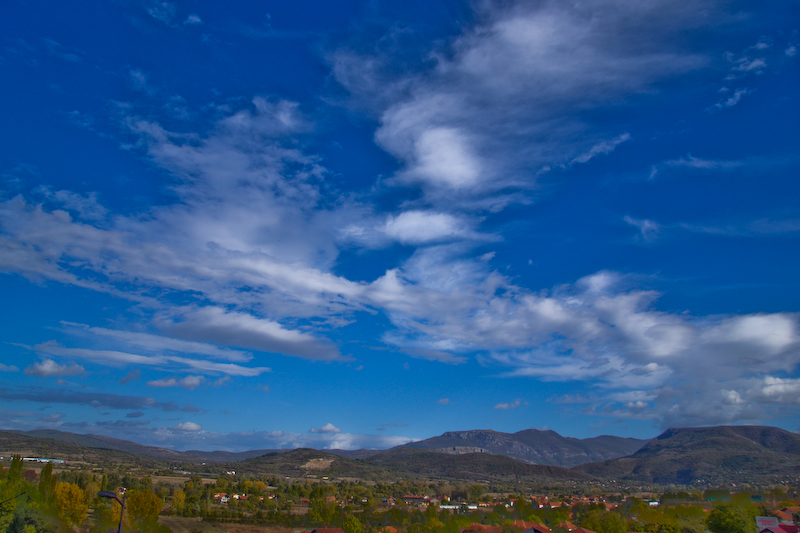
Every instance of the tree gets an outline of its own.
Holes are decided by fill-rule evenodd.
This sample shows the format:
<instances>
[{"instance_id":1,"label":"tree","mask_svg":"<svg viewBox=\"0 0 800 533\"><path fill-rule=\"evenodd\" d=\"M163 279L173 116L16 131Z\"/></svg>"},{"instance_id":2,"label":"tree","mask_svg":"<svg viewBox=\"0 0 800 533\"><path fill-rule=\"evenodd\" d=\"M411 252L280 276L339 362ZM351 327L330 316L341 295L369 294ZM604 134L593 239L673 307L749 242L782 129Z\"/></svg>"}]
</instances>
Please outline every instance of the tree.
<instances>
[{"instance_id":1,"label":"tree","mask_svg":"<svg viewBox=\"0 0 800 533\"><path fill-rule=\"evenodd\" d=\"M49 503L53 497L58 478L53 473L53 463L48 462L42 470L40 476L38 487L39 492L44 502Z\"/></svg>"},{"instance_id":2,"label":"tree","mask_svg":"<svg viewBox=\"0 0 800 533\"><path fill-rule=\"evenodd\" d=\"M22 476L23 463L22 459L20 455L13 455L12 458L11 464L9 468L7 478L10 483L15 483L21 480Z\"/></svg>"},{"instance_id":3,"label":"tree","mask_svg":"<svg viewBox=\"0 0 800 533\"><path fill-rule=\"evenodd\" d=\"M127 520L133 530L143 532L149 532L154 530L157 524L159 514L163 506L161 499L150 490L132 492L126 499Z\"/></svg>"},{"instance_id":4,"label":"tree","mask_svg":"<svg viewBox=\"0 0 800 533\"><path fill-rule=\"evenodd\" d=\"M581 527L595 531L598 533L624 533L627 529L627 522L623 516L615 512L607 512L599 509L595 509L587 513L581 522Z\"/></svg>"},{"instance_id":5,"label":"tree","mask_svg":"<svg viewBox=\"0 0 800 533\"><path fill-rule=\"evenodd\" d=\"M179 488L174 491L173 495L172 504L176 514L182 514L184 509L186 494L182 489Z\"/></svg>"},{"instance_id":6,"label":"tree","mask_svg":"<svg viewBox=\"0 0 800 533\"><path fill-rule=\"evenodd\" d=\"M714 533L751 533L755 531L755 518L758 514L758 508L754 505L748 502L736 502L736 503L720 505L715 508L710 512L706 521L707 527Z\"/></svg>"},{"instance_id":7,"label":"tree","mask_svg":"<svg viewBox=\"0 0 800 533\"><path fill-rule=\"evenodd\" d=\"M71 528L82 523L87 518L88 506L85 500L85 493L78 485L66 482L61 482L56 484L55 489L55 499L59 518L67 528Z\"/></svg>"},{"instance_id":8,"label":"tree","mask_svg":"<svg viewBox=\"0 0 800 533\"><path fill-rule=\"evenodd\" d=\"M353 514L348 514L345 518L343 522L342 529L347 533L362 533L363 528L361 523Z\"/></svg>"},{"instance_id":9,"label":"tree","mask_svg":"<svg viewBox=\"0 0 800 533\"><path fill-rule=\"evenodd\" d=\"M474 484L469 487L468 492L468 497L470 502L476 502L484 492L484 487L479 484Z\"/></svg>"}]
</instances>

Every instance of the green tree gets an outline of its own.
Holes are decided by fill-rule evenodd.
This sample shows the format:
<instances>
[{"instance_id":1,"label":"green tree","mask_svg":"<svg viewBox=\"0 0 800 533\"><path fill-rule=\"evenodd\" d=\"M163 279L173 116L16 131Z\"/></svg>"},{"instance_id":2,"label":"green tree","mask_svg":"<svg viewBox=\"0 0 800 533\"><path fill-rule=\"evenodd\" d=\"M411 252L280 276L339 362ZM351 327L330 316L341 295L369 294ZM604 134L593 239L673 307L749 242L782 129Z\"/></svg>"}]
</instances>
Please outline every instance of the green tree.
<instances>
[{"instance_id":1,"label":"green tree","mask_svg":"<svg viewBox=\"0 0 800 533\"><path fill-rule=\"evenodd\" d=\"M758 514L758 507L748 502L735 502L735 503L719 505L712 510L707 517L706 524L709 530L713 533L753 533L756 529L755 522L755 518Z\"/></svg>"},{"instance_id":2,"label":"green tree","mask_svg":"<svg viewBox=\"0 0 800 533\"><path fill-rule=\"evenodd\" d=\"M23 463L22 459L20 455L13 455L12 458L7 477L8 481L13 484L20 481L22 477Z\"/></svg>"},{"instance_id":3,"label":"green tree","mask_svg":"<svg viewBox=\"0 0 800 533\"><path fill-rule=\"evenodd\" d=\"M484 491L484 487L479 484L474 484L469 487L468 492L468 497L470 502L477 502L479 498L483 495Z\"/></svg>"},{"instance_id":4,"label":"green tree","mask_svg":"<svg viewBox=\"0 0 800 533\"><path fill-rule=\"evenodd\" d=\"M346 533L362 533L363 528L361 523L353 514L348 514L344 519L343 523L342 528Z\"/></svg>"},{"instance_id":5,"label":"green tree","mask_svg":"<svg viewBox=\"0 0 800 533\"><path fill-rule=\"evenodd\" d=\"M598 533L625 533L627 530L627 522L623 516L616 512L607 512L600 509L597 509L587 512L580 524L584 528L592 530Z\"/></svg>"},{"instance_id":6,"label":"green tree","mask_svg":"<svg viewBox=\"0 0 800 533\"><path fill-rule=\"evenodd\" d=\"M50 503L54 495L55 489L58 479L57 475L53 474L53 463L47 463L40 473L40 477L38 487L39 492L42 499L45 503Z\"/></svg>"}]
</instances>

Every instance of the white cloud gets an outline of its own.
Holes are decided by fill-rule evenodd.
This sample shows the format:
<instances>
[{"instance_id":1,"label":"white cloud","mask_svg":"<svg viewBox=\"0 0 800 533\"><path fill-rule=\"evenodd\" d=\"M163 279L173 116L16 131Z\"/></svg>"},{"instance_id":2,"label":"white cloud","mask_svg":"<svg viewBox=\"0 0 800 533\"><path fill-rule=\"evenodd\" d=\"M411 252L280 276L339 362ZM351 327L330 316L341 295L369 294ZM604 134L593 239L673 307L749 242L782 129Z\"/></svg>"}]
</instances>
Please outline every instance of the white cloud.
<instances>
[{"instance_id":1,"label":"white cloud","mask_svg":"<svg viewBox=\"0 0 800 533\"><path fill-rule=\"evenodd\" d=\"M494 406L494 409L499 410L508 410L517 408L523 404L522 400L517 399L512 402L504 403L499 403Z\"/></svg>"},{"instance_id":2,"label":"white cloud","mask_svg":"<svg viewBox=\"0 0 800 533\"><path fill-rule=\"evenodd\" d=\"M166 351L204 355L220 359L238 362L246 362L252 359L252 354L227 348L221 348L212 344L188 341L152 334L110 329L67 322L61 322L66 331L74 335L81 335L88 334L97 338L108 338L126 345L142 348L150 352L159 352Z\"/></svg>"},{"instance_id":3,"label":"white cloud","mask_svg":"<svg viewBox=\"0 0 800 533\"><path fill-rule=\"evenodd\" d=\"M0 371L5 372L15 372L19 371L19 368L13 365L7 365L0 363Z\"/></svg>"},{"instance_id":4,"label":"white cloud","mask_svg":"<svg viewBox=\"0 0 800 533\"><path fill-rule=\"evenodd\" d=\"M761 71L765 69L767 65L765 58L745 58L743 57L738 60L736 64L733 68L734 71L746 72L755 71Z\"/></svg>"},{"instance_id":5,"label":"white cloud","mask_svg":"<svg viewBox=\"0 0 800 533\"><path fill-rule=\"evenodd\" d=\"M175 14L176 8L175 4L165 1L161 2L155 1L144 7L148 14L155 19L164 23L169 23Z\"/></svg>"},{"instance_id":6,"label":"white cloud","mask_svg":"<svg viewBox=\"0 0 800 533\"><path fill-rule=\"evenodd\" d=\"M624 133L613 139L600 142L591 147L588 151L572 160L572 163L585 163L597 156L611 153L620 144L627 141L631 138L630 134Z\"/></svg>"},{"instance_id":7,"label":"white cloud","mask_svg":"<svg viewBox=\"0 0 800 533\"><path fill-rule=\"evenodd\" d=\"M407 211L395 217L389 217L383 231L390 237L402 243L419 244L446 239L450 239L463 236L469 233L463 222L448 214L431 212L415 211Z\"/></svg>"},{"instance_id":8,"label":"white cloud","mask_svg":"<svg viewBox=\"0 0 800 533\"><path fill-rule=\"evenodd\" d=\"M231 363L220 363L198 359L168 355L150 356L110 350L98 350L79 348L67 348L54 341L49 341L33 347L37 352L48 355L79 358L90 360L97 364L108 366L121 366L132 365L155 366L164 368L175 367L181 367L211 373L219 373L238 376L256 376L271 370L266 367L247 367Z\"/></svg>"},{"instance_id":9,"label":"white cloud","mask_svg":"<svg viewBox=\"0 0 800 533\"><path fill-rule=\"evenodd\" d=\"M448 398L442 398L436 401L436 402L442 405L446 405L450 403L450 399Z\"/></svg>"},{"instance_id":10,"label":"white cloud","mask_svg":"<svg viewBox=\"0 0 800 533\"><path fill-rule=\"evenodd\" d=\"M614 9L600 9L591 4L566 4L560 1L513 5L481 4L478 18L482 22L445 46L430 53L432 67L414 72L396 69L391 50L360 58L348 48L332 56L334 76L353 93L355 105L373 107L382 124L376 133L376 141L405 165L389 184L420 184L428 203L496 210L525 197L509 191L534 188L531 170L589 161L592 157L610 152L630 135L611 136L598 131L579 116L582 111L648 90L650 83L665 76L685 72L703 64L703 59L673 51L668 35L674 29L695 26L695 13L709 6L655 2L647 4L615 4ZM649 35L645 45L641 40L642 34Z\"/></svg>"},{"instance_id":11,"label":"white cloud","mask_svg":"<svg viewBox=\"0 0 800 533\"><path fill-rule=\"evenodd\" d=\"M128 73L129 75L129 81L134 89L151 95L156 91L149 82L149 78L146 73L139 69L130 69Z\"/></svg>"},{"instance_id":12,"label":"white cloud","mask_svg":"<svg viewBox=\"0 0 800 533\"><path fill-rule=\"evenodd\" d=\"M337 427L330 423L326 423L326 424L318 428L312 428L308 431L311 433L337 433L335 434L341 433L341 429Z\"/></svg>"},{"instance_id":13,"label":"white cloud","mask_svg":"<svg viewBox=\"0 0 800 533\"><path fill-rule=\"evenodd\" d=\"M195 340L209 341L217 344L235 346L263 351L276 352L313 359L328 360L344 360L337 348L328 342L297 330L291 330L272 320L257 318L248 313L228 312L218 307L207 306L203 307L185 309L180 315L159 321L160 326L174 336Z\"/></svg>"},{"instance_id":14,"label":"white cloud","mask_svg":"<svg viewBox=\"0 0 800 533\"><path fill-rule=\"evenodd\" d=\"M750 90L746 88L739 88L735 90L734 94L729 97L725 98L713 105L710 109L720 109L732 107L736 105L741 101L742 97L750 93Z\"/></svg>"},{"instance_id":15,"label":"white cloud","mask_svg":"<svg viewBox=\"0 0 800 533\"><path fill-rule=\"evenodd\" d=\"M627 215L623 218L625 222L639 229L641 239L646 242L652 242L657 239L660 232L660 228L659 224L651 220L645 219L635 219Z\"/></svg>"},{"instance_id":16,"label":"white cloud","mask_svg":"<svg viewBox=\"0 0 800 533\"><path fill-rule=\"evenodd\" d=\"M753 391L753 396L759 396L764 400L781 403L789 403L800 404L800 379L792 378L779 378L770 376L766 376L763 380L759 391L757 386L755 391Z\"/></svg>"},{"instance_id":17,"label":"white cloud","mask_svg":"<svg viewBox=\"0 0 800 533\"><path fill-rule=\"evenodd\" d=\"M201 425L193 422L184 422L176 425L170 428L171 429L184 432L200 432L202 429Z\"/></svg>"},{"instance_id":18,"label":"white cloud","mask_svg":"<svg viewBox=\"0 0 800 533\"><path fill-rule=\"evenodd\" d=\"M181 386L188 389L193 390L204 382L205 378L203 376L191 375L181 379L171 378L165 378L147 382L148 386L160 388Z\"/></svg>"},{"instance_id":19,"label":"white cloud","mask_svg":"<svg viewBox=\"0 0 800 533\"><path fill-rule=\"evenodd\" d=\"M64 190L52 191L49 187L41 186L35 190L42 194L50 201L56 205L77 214L79 218L95 221L103 220L109 211L99 203L96 192L83 195Z\"/></svg>"},{"instance_id":20,"label":"white cloud","mask_svg":"<svg viewBox=\"0 0 800 533\"><path fill-rule=\"evenodd\" d=\"M470 149L469 142L463 133L453 128L440 128L423 130L415 141L414 150L414 162L412 166L402 177L403 181L419 179L425 181L435 186L444 186L458 189L473 186L482 172L481 164L473 154L474 150Z\"/></svg>"},{"instance_id":21,"label":"white cloud","mask_svg":"<svg viewBox=\"0 0 800 533\"><path fill-rule=\"evenodd\" d=\"M200 16L196 14L189 14L185 20L184 20L183 24L190 25L198 25L203 23L203 22Z\"/></svg>"},{"instance_id":22,"label":"white cloud","mask_svg":"<svg viewBox=\"0 0 800 533\"><path fill-rule=\"evenodd\" d=\"M653 179L662 170L666 168L687 168L709 170L727 170L736 168L742 166L743 161L727 160L717 160L698 158L694 157L690 154L685 157L664 161L652 167L649 179Z\"/></svg>"},{"instance_id":23,"label":"white cloud","mask_svg":"<svg viewBox=\"0 0 800 533\"><path fill-rule=\"evenodd\" d=\"M45 377L62 376L67 376L76 375L84 372L84 368L81 366L73 363L68 365L60 365L51 359L45 359L26 368L24 372L29 375L33 375Z\"/></svg>"}]
</instances>

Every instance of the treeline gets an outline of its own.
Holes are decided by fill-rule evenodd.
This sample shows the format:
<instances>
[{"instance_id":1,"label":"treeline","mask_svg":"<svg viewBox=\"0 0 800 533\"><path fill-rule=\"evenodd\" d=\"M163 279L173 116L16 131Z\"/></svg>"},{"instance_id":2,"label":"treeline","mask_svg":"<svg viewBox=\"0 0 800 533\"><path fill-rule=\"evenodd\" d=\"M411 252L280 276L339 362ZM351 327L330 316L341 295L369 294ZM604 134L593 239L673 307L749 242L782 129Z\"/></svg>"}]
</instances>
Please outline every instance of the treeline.
<instances>
[{"instance_id":1,"label":"treeline","mask_svg":"<svg viewBox=\"0 0 800 533\"><path fill-rule=\"evenodd\" d=\"M755 517L771 515L769 506L754 503L747 493L732 494L726 490L666 493L661 500L668 504L653 508L648 501L617 495L618 501L613 507L600 503L540 508L525 494L506 496L501 502L471 510L465 502L492 501L482 485L407 482L368 484L344 481L337 483L294 482L274 477L249 478L221 477L215 483L203 484L199 476L194 476L173 491L171 513L187 516L201 516L207 521L246 523L294 528L341 527L348 533L375 532L389 525L405 533L459 533L474 524L501 526L505 533L518 533L514 521L541 522L557 533L567 533L561 524L568 522L599 533L623 533L631 531L656 533L755 533ZM451 502L464 502L456 510L442 509L433 504L424 509L403 503L402 497L409 494L450 497ZM773 505L789 496L784 489L777 487L769 493ZM227 504L216 504L214 494L240 495L239 499L231 498ZM710 510L708 500L716 501L715 507ZM568 494L561 494L560 499L568 499Z\"/></svg>"},{"instance_id":2,"label":"treeline","mask_svg":"<svg viewBox=\"0 0 800 533\"><path fill-rule=\"evenodd\" d=\"M85 472L75 471L53 472L53 463L47 463L38 474L34 469L25 469L21 456L13 457L7 469L0 463L0 532L11 533L62 533L71 531L80 526L92 533L98 533L117 528L121 507L117 502L96 496L99 491L117 488L112 482L123 481L115 476L97 475ZM164 504L163 500L141 481L130 478L131 485L137 485L133 490L126 493L126 508L123 518L125 530L134 533L169 533L169 528L157 523ZM86 522L91 508L93 512L93 520Z\"/></svg>"}]
</instances>

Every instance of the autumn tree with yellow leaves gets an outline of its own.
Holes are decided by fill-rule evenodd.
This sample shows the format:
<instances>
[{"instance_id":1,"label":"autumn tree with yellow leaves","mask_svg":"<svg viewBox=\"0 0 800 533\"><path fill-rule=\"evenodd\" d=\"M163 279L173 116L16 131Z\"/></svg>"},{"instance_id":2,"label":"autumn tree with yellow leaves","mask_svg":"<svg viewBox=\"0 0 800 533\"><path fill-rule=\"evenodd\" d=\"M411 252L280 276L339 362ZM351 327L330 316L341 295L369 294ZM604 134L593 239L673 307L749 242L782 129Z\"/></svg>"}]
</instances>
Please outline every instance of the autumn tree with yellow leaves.
<instances>
[{"instance_id":1,"label":"autumn tree with yellow leaves","mask_svg":"<svg viewBox=\"0 0 800 533\"><path fill-rule=\"evenodd\" d=\"M88 506L86 502L86 496L83 490L76 484L65 482L60 482L55 485L54 496L59 519L69 529L82 523L86 519L88 511Z\"/></svg>"}]
</instances>

